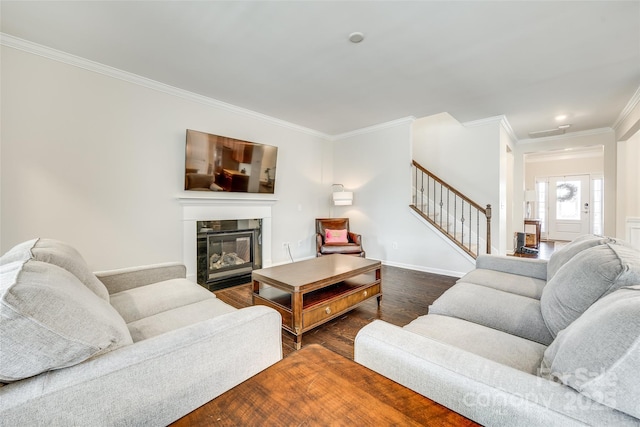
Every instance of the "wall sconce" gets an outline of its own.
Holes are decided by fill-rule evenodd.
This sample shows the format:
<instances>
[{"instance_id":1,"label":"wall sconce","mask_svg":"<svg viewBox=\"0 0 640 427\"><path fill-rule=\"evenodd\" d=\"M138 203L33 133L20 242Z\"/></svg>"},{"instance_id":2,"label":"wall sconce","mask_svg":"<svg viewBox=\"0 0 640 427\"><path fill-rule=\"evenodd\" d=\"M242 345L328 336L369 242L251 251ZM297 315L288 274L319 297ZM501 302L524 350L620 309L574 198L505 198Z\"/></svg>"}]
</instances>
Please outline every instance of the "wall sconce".
<instances>
[{"instance_id":1,"label":"wall sconce","mask_svg":"<svg viewBox=\"0 0 640 427\"><path fill-rule=\"evenodd\" d=\"M344 186L341 184L332 184L332 199L335 206L339 206L352 205L353 199L353 192L344 191ZM334 187L338 186L341 187L339 191L334 191Z\"/></svg>"},{"instance_id":2,"label":"wall sconce","mask_svg":"<svg viewBox=\"0 0 640 427\"><path fill-rule=\"evenodd\" d=\"M531 219L531 202L535 202L536 200L536 191L534 190L526 190L525 193L524 197L526 204L526 217L527 219Z\"/></svg>"}]
</instances>

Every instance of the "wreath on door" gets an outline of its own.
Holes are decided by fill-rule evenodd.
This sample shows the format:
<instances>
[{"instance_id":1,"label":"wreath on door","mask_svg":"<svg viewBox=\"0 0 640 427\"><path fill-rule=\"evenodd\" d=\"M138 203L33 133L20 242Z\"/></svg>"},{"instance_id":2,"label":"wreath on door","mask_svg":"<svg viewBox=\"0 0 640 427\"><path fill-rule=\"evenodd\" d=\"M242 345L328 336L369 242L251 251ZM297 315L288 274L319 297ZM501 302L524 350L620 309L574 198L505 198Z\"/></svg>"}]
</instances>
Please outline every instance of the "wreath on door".
<instances>
[{"instance_id":1,"label":"wreath on door","mask_svg":"<svg viewBox=\"0 0 640 427\"><path fill-rule=\"evenodd\" d=\"M575 185L566 182L564 183L557 184L557 196L556 198L558 202L565 202L575 199L578 189Z\"/></svg>"}]
</instances>

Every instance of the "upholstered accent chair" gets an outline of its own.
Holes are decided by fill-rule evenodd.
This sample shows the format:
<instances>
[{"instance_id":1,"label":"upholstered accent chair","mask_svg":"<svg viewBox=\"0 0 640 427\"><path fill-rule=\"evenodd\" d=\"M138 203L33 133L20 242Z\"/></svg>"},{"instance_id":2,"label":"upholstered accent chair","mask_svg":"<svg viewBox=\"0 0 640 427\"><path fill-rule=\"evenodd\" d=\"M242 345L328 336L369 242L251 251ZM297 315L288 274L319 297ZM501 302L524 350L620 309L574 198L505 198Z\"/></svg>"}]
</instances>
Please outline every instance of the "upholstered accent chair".
<instances>
[{"instance_id":1,"label":"upholstered accent chair","mask_svg":"<svg viewBox=\"0 0 640 427\"><path fill-rule=\"evenodd\" d=\"M365 252L362 246L361 235L350 231L348 218L316 218L316 235L317 257L339 253L365 257Z\"/></svg>"}]
</instances>

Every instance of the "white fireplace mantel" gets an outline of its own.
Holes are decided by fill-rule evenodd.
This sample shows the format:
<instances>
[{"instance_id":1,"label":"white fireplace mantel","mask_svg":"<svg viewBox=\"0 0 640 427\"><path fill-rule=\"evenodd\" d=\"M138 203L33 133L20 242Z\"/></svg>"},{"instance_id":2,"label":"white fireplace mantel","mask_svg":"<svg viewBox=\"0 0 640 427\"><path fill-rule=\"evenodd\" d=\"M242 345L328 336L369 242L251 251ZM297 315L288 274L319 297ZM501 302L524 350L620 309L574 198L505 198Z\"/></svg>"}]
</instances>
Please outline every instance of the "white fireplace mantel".
<instances>
[{"instance_id":1,"label":"white fireplace mantel","mask_svg":"<svg viewBox=\"0 0 640 427\"><path fill-rule=\"evenodd\" d=\"M211 197L208 192L204 195L181 195L177 198L182 206L183 232L183 261L187 270L187 278L196 282L197 266L197 221L251 219L262 219L262 255L263 267L270 267L272 262L271 255L271 229L272 205L278 200L274 198L254 197L233 197L226 195Z\"/></svg>"}]
</instances>

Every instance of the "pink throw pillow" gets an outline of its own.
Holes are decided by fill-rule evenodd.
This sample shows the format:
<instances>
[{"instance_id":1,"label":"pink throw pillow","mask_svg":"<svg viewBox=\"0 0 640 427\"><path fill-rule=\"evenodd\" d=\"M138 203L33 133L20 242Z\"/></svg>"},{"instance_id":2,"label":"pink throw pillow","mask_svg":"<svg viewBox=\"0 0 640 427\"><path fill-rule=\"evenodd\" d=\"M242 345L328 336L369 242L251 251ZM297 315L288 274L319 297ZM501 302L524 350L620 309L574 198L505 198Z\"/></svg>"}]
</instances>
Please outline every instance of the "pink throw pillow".
<instances>
[{"instance_id":1,"label":"pink throw pillow","mask_svg":"<svg viewBox=\"0 0 640 427\"><path fill-rule=\"evenodd\" d=\"M325 229L325 243L348 243L347 234L347 230L345 229L341 230L337 230Z\"/></svg>"}]
</instances>

